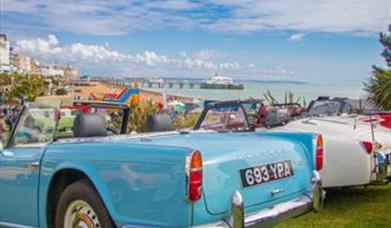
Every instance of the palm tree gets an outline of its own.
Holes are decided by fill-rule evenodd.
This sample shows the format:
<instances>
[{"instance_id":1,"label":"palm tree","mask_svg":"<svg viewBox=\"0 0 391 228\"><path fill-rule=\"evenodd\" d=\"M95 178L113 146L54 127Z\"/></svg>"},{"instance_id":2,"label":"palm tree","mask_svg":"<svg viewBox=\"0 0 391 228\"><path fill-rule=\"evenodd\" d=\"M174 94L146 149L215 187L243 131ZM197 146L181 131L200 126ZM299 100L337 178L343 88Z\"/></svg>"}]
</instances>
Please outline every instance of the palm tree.
<instances>
[{"instance_id":1,"label":"palm tree","mask_svg":"<svg viewBox=\"0 0 391 228\"><path fill-rule=\"evenodd\" d=\"M385 110L391 110L391 50L391 24L389 27L389 34L380 33L380 41L384 47L382 55L385 59L387 63L388 69L384 69L374 66L373 65L373 70L372 75L368 82L364 83L365 89L369 94L369 98L376 106Z\"/></svg>"},{"instance_id":2,"label":"palm tree","mask_svg":"<svg viewBox=\"0 0 391 228\"><path fill-rule=\"evenodd\" d=\"M385 110L391 110L391 70L387 70L379 68L374 66L373 74L368 83L364 83L365 87L365 89L370 95L369 94L369 99L376 104L376 106Z\"/></svg>"},{"instance_id":3,"label":"palm tree","mask_svg":"<svg viewBox=\"0 0 391 228\"><path fill-rule=\"evenodd\" d=\"M269 104L274 105L281 104L296 103L300 103L304 106L302 107L306 107L306 102L305 97L298 97L295 99L295 93L289 90L285 91L284 98L284 102L279 102L274 96L269 89L263 95L265 99Z\"/></svg>"}]
</instances>

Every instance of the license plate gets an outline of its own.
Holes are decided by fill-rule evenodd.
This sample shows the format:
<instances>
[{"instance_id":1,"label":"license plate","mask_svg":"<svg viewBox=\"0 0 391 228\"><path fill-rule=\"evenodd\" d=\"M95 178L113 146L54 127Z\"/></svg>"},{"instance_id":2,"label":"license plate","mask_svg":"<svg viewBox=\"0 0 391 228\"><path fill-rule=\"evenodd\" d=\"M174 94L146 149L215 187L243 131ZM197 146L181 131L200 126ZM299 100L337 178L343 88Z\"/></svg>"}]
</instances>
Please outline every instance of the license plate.
<instances>
[{"instance_id":1,"label":"license plate","mask_svg":"<svg viewBox=\"0 0 391 228\"><path fill-rule=\"evenodd\" d=\"M289 177L294 175L291 161L286 161L282 161L274 163L241 169L240 173L242 185L244 187L248 187L265 183L272 181L281 179Z\"/></svg>"}]
</instances>

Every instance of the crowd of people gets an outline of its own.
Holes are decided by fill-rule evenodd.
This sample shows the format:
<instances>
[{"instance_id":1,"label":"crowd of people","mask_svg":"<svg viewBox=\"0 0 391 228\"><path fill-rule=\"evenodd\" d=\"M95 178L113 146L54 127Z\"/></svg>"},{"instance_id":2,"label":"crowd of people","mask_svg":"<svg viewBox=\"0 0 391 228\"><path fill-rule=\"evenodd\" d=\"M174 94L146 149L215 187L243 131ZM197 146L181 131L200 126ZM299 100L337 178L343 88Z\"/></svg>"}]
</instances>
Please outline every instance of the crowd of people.
<instances>
[{"instance_id":1,"label":"crowd of people","mask_svg":"<svg viewBox=\"0 0 391 228\"><path fill-rule=\"evenodd\" d=\"M5 142L7 138L8 133L12 128L16 121L16 120L19 110L18 106L0 106L0 138L1 142Z\"/></svg>"}]
</instances>

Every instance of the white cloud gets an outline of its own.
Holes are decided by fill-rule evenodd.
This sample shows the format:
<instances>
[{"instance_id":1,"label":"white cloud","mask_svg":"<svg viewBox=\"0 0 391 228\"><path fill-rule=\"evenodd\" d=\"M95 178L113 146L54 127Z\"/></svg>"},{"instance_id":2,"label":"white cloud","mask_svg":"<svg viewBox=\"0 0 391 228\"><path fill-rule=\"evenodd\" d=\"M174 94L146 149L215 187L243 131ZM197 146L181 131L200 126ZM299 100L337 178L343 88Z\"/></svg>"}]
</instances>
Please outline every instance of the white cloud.
<instances>
[{"instance_id":1,"label":"white cloud","mask_svg":"<svg viewBox=\"0 0 391 228\"><path fill-rule=\"evenodd\" d=\"M23 51L32 53L37 52L47 54L57 54L63 51L62 50L59 46L58 48L59 40L53 35L48 35L47 39L41 39L41 38L30 40L23 40L17 41L17 45L18 49Z\"/></svg>"},{"instance_id":2,"label":"white cloud","mask_svg":"<svg viewBox=\"0 0 391 228\"><path fill-rule=\"evenodd\" d=\"M59 63L61 64L70 63L75 65L81 69L83 73L90 74L95 74L103 72L107 75L144 76L190 76L205 77L210 75L215 72L236 77L260 77L264 75L271 76L289 76L294 74L293 71L282 68L260 68L254 63L241 63L235 60L226 58L220 59L216 51L208 50L203 50L190 54L182 52L174 56L169 56L150 50L139 53L129 54L109 49L108 45L93 45L81 43L75 43L67 45L62 45L55 35L49 35L45 38L22 39L16 42L16 51L27 53L44 63Z\"/></svg>"},{"instance_id":3,"label":"white cloud","mask_svg":"<svg viewBox=\"0 0 391 228\"><path fill-rule=\"evenodd\" d=\"M288 39L288 41L297 42L303 40L303 39L305 35L306 34L300 33L296 33L298 34L292 34Z\"/></svg>"},{"instance_id":4,"label":"white cloud","mask_svg":"<svg viewBox=\"0 0 391 228\"><path fill-rule=\"evenodd\" d=\"M159 55L157 54L153 51L146 51L142 54L138 54L134 57L136 58L130 58L137 63L142 63L148 66L157 66L162 64L166 64L172 61L164 55Z\"/></svg>"},{"instance_id":5,"label":"white cloud","mask_svg":"<svg viewBox=\"0 0 391 228\"><path fill-rule=\"evenodd\" d=\"M203 60L211 60L215 58L216 56L216 51L209 49L205 50L202 50L196 53L195 56L197 58Z\"/></svg>"},{"instance_id":6,"label":"white cloud","mask_svg":"<svg viewBox=\"0 0 391 228\"><path fill-rule=\"evenodd\" d=\"M248 62L248 67L251 68L255 68L257 66L255 64L250 62L249 64Z\"/></svg>"},{"instance_id":7,"label":"white cloud","mask_svg":"<svg viewBox=\"0 0 391 228\"><path fill-rule=\"evenodd\" d=\"M389 10L388 1L384 0L252 0L218 0L200 1L180 0L158 1L143 1L139 0L131 1L122 0L114 1L90 0L70 0L66 1L56 0L1 0L2 15L8 18L2 25L6 31L15 30L22 32L33 30L65 31L75 33L99 35L111 35L128 34L138 30L152 30L168 28L181 29L192 29L196 28L207 29L214 31L237 32L250 32L266 30L287 30L299 32L333 32L376 33L387 28Z\"/></svg>"}]
</instances>

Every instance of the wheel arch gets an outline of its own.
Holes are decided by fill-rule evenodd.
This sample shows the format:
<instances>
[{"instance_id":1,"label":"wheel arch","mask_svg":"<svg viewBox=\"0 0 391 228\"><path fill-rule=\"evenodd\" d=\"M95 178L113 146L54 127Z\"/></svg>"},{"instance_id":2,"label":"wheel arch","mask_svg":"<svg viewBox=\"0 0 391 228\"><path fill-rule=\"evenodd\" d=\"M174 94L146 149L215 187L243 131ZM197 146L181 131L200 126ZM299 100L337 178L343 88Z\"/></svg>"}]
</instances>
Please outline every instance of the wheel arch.
<instances>
[{"instance_id":1,"label":"wheel arch","mask_svg":"<svg viewBox=\"0 0 391 228\"><path fill-rule=\"evenodd\" d=\"M45 203L41 206L45 206L43 211L45 217L43 219L48 227L54 227L55 216L55 212L58 201L61 194L65 189L66 187L75 182L83 179L87 179L98 194L106 208L112 220L114 211L113 206L110 199L108 191L103 181L97 176L96 172L92 172L90 167L63 166L55 171L48 182L46 196L46 201L40 201Z\"/></svg>"}]
</instances>

